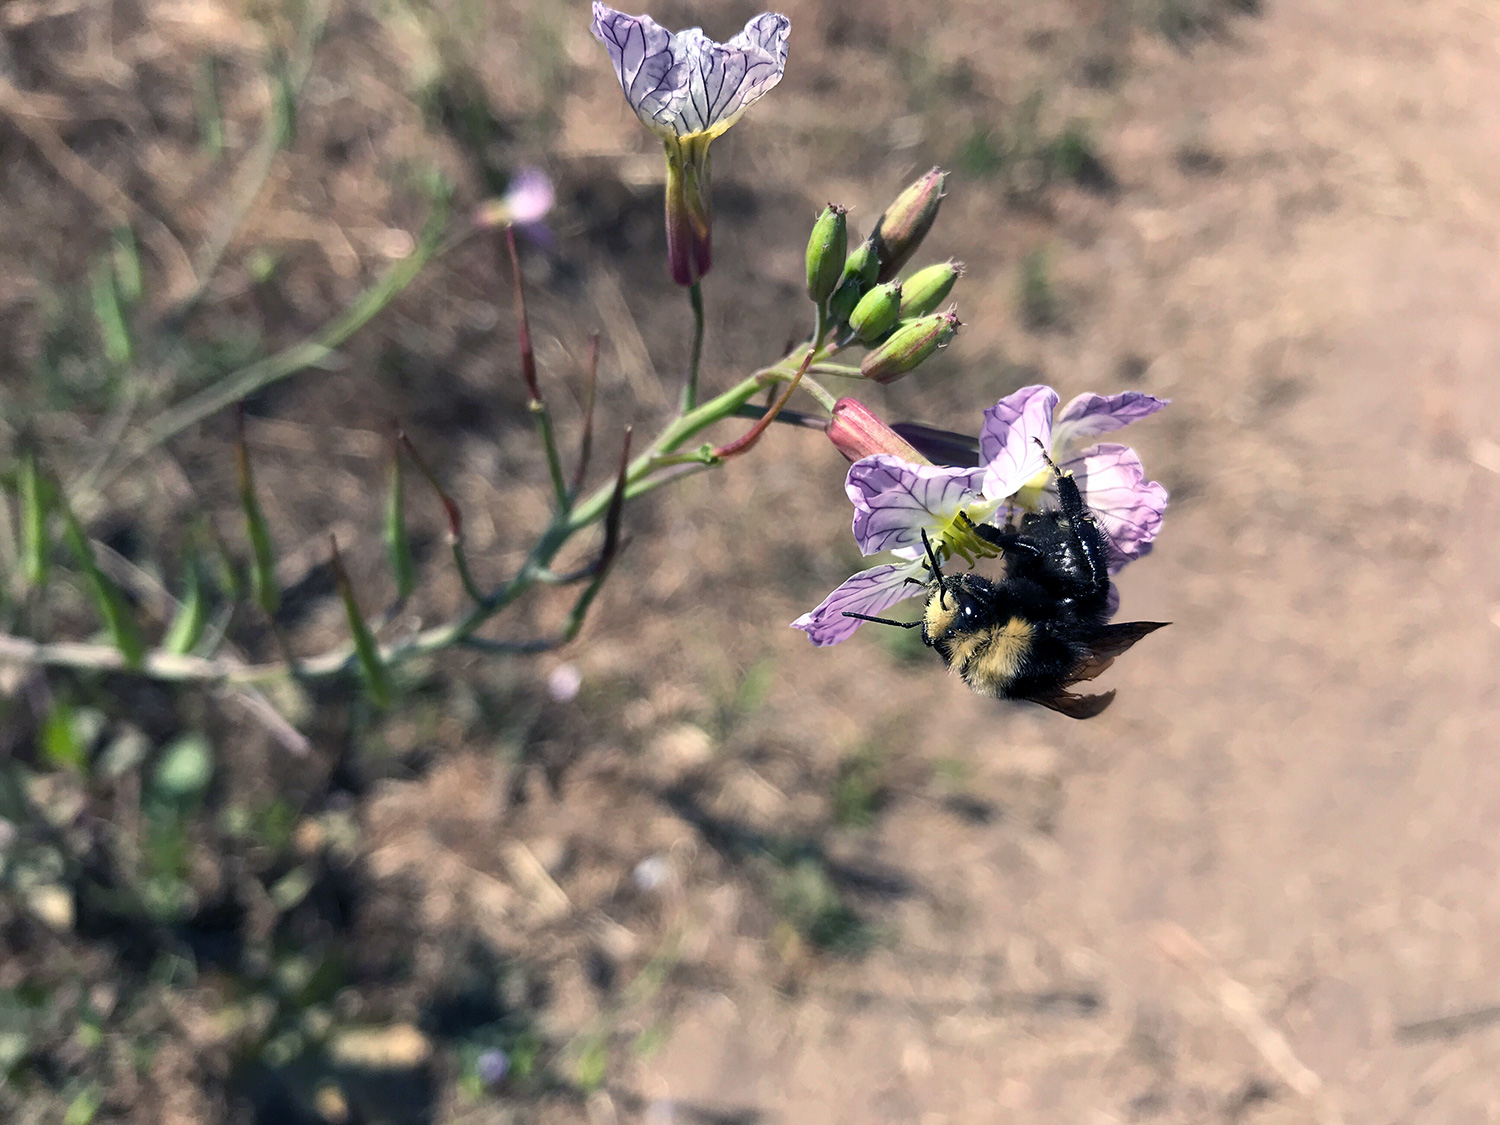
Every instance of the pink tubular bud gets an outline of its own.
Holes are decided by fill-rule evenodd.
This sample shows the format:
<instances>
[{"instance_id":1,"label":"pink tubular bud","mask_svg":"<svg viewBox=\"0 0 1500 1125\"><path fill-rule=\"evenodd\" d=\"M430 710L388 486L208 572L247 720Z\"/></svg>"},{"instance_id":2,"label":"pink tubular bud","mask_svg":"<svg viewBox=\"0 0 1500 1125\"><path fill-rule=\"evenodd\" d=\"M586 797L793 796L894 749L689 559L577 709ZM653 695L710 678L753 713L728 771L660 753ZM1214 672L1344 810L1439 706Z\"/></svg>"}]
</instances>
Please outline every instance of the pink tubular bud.
<instances>
[{"instance_id":1,"label":"pink tubular bud","mask_svg":"<svg viewBox=\"0 0 1500 1125\"><path fill-rule=\"evenodd\" d=\"M932 463L858 400L847 396L835 403L832 417L826 426L825 431L835 446L851 463L875 454L889 454L916 465Z\"/></svg>"}]
</instances>

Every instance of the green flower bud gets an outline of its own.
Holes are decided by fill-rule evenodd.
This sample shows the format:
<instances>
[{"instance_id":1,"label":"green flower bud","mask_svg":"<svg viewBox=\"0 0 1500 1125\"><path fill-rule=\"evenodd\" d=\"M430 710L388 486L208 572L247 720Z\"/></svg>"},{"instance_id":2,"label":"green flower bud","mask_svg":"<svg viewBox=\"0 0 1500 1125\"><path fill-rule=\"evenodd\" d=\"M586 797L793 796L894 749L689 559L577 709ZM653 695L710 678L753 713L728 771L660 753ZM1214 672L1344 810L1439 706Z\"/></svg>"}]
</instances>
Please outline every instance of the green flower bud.
<instances>
[{"instance_id":1,"label":"green flower bud","mask_svg":"<svg viewBox=\"0 0 1500 1125\"><path fill-rule=\"evenodd\" d=\"M898 281L877 285L863 296L849 316L849 327L860 341L867 344L872 344L880 339L896 325L902 300L902 284Z\"/></svg>"},{"instance_id":2,"label":"green flower bud","mask_svg":"<svg viewBox=\"0 0 1500 1125\"><path fill-rule=\"evenodd\" d=\"M943 194L946 175L939 167L934 169L904 190L889 206L878 221L871 237L880 261L878 281L886 281L895 276L918 248L935 221Z\"/></svg>"},{"instance_id":3,"label":"green flower bud","mask_svg":"<svg viewBox=\"0 0 1500 1125\"><path fill-rule=\"evenodd\" d=\"M835 324L844 323L860 299L875 283L880 264L871 240L867 240L850 253L845 263L839 285L830 300L830 321Z\"/></svg>"},{"instance_id":4,"label":"green flower bud","mask_svg":"<svg viewBox=\"0 0 1500 1125\"><path fill-rule=\"evenodd\" d=\"M878 348L868 353L860 366L863 377L882 383L889 383L914 369L939 348L947 345L961 325L954 312L950 310L944 313L926 316L903 324Z\"/></svg>"},{"instance_id":5,"label":"green flower bud","mask_svg":"<svg viewBox=\"0 0 1500 1125\"><path fill-rule=\"evenodd\" d=\"M951 261L925 267L912 275L903 282L899 316L903 321L931 314L951 291L957 279L962 276L964 267L961 263Z\"/></svg>"},{"instance_id":6,"label":"green flower bud","mask_svg":"<svg viewBox=\"0 0 1500 1125\"><path fill-rule=\"evenodd\" d=\"M807 248L806 259L808 292L810 299L820 306L830 298L841 279L847 254L847 233L846 208L830 203L815 222Z\"/></svg>"}]
</instances>

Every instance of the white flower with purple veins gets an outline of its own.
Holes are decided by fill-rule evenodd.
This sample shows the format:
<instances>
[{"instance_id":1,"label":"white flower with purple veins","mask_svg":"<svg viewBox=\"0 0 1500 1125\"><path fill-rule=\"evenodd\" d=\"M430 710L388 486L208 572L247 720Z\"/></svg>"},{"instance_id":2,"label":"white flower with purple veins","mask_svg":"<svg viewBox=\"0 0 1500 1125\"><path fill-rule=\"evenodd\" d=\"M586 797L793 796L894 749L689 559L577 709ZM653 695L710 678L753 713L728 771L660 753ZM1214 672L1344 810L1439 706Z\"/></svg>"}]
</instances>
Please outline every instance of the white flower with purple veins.
<instances>
[{"instance_id":1,"label":"white flower with purple veins","mask_svg":"<svg viewBox=\"0 0 1500 1125\"><path fill-rule=\"evenodd\" d=\"M1167 490L1157 482L1147 480L1141 460L1132 448L1118 443L1097 443L1084 447L1087 439L1118 430L1163 408L1168 401L1135 391L1106 396L1089 393L1075 397L1052 418L1059 396L1048 386L1028 386L1005 398L985 414L985 432L1001 431L1025 414L1027 433L1043 440L1059 469L1074 474L1086 505L1097 517L1110 549L1109 572L1116 573L1128 562L1148 553L1161 524L1168 497ZM1055 475L1046 468L1027 481L1015 498L1016 507L1033 511L1057 506ZM1035 432L1038 415L1045 420L1043 433Z\"/></svg>"},{"instance_id":2,"label":"white flower with purple veins","mask_svg":"<svg viewBox=\"0 0 1500 1125\"><path fill-rule=\"evenodd\" d=\"M648 129L662 139L667 156L666 209L669 263L676 282L693 285L711 268L711 208L709 143L729 128L753 103L780 82L786 63L790 20L779 14L763 13L748 22L743 31L722 45L706 37L698 27L672 34L648 16L629 16L596 1L593 5L592 32L606 47L629 105Z\"/></svg>"},{"instance_id":3,"label":"white flower with purple veins","mask_svg":"<svg viewBox=\"0 0 1500 1125\"><path fill-rule=\"evenodd\" d=\"M969 560L999 553L967 525L988 523L1003 508L1038 510L1056 505L1054 478L1042 451L1049 448L1060 469L1073 472L1084 498L1112 542L1111 572L1146 551L1159 528L1167 497L1161 485L1146 480L1138 458L1127 446L1098 445L1073 453L1080 438L1111 431L1165 406L1163 401L1133 392L1115 396L1084 395L1072 401L1053 423L1058 397L1051 388L1033 385L1010 395L986 412L979 440L980 466L972 468L916 465L884 453L860 460L850 467L845 489L855 507L853 533L864 555L890 550L902 560L859 572L839 586L822 604L792 623L818 645L837 644L852 635L862 621L844 615L850 612L874 616L898 602L921 594L929 578L922 541L923 531L941 560L957 555Z\"/></svg>"},{"instance_id":4,"label":"white flower with purple veins","mask_svg":"<svg viewBox=\"0 0 1500 1125\"><path fill-rule=\"evenodd\" d=\"M928 579L922 533L941 557L962 556L972 564L978 556L995 556L997 549L974 533L969 524L984 524L1011 497L1046 466L1042 450L1031 437L1050 431L1051 406L1040 401L1008 417L1003 426L991 427L988 415L980 439L981 465L975 469L914 464L884 453L860 460L849 469L845 491L855 506L853 533L864 555L890 550L904 561L860 571L838 587L822 604L792 623L818 645L836 644L850 637L862 622L845 613L873 615L919 593Z\"/></svg>"}]
</instances>

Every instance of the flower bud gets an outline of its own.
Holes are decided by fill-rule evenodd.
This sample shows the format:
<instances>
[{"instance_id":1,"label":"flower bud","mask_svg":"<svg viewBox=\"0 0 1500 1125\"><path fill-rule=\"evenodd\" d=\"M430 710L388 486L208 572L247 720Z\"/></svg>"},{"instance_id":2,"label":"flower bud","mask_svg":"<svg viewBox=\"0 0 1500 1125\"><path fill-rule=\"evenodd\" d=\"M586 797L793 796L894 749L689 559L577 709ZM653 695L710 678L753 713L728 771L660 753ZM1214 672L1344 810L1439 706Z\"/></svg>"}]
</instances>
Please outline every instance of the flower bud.
<instances>
[{"instance_id":1,"label":"flower bud","mask_svg":"<svg viewBox=\"0 0 1500 1125\"><path fill-rule=\"evenodd\" d=\"M889 206L878 221L871 237L880 261L877 280L886 281L895 276L918 248L935 221L944 190L946 175L939 167L934 169L904 190Z\"/></svg>"},{"instance_id":2,"label":"flower bud","mask_svg":"<svg viewBox=\"0 0 1500 1125\"><path fill-rule=\"evenodd\" d=\"M896 325L902 300L902 284L898 281L877 285L862 297L849 316L849 327L862 343L873 344Z\"/></svg>"},{"instance_id":3,"label":"flower bud","mask_svg":"<svg viewBox=\"0 0 1500 1125\"><path fill-rule=\"evenodd\" d=\"M903 282L899 317L903 320L912 319L932 313L951 291L956 281L963 273L963 264L950 261L929 266L917 271Z\"/></svg>"},{"instance_id":4,"label":"flower bud","mask_svg":"<svg viewBox=\"0 0 1500 1125\"><path fill-rule=\"evenodd\" d=\"M931 462L875 415L862 402L846 396L835 403L830 420L825 427L825 432L842 455L851 462L878 454L890 454L914 464L927 464Z\"/></svg>"},{"instance_id":5,"label":"flower bud","mask_svg":"<svg viewBox=\"0 0 1500 1125\"><path fill-rule=\"evenodd\" d=\"M939 348L945 346L953 338L960 324L954 312L950 310L944 313L926 316L903 324L878 348L868 353L861 364L861 375L878 382L888 383L913 370Z\"/></svg>"},{"instance_id":6,"label":"flower bud","mask_svg":"<svg viewBox=\"0 0 1500 1125\"><path fill-rule=\"evenodd\" d=\"M839 285L830 300L830 321L836 324L845 322L862 296L875 284L879 263L872 241L867 240L850 253L844 265Z\"/></svg>"},{"instance_id":7,"label":"flower bud","mask_svg":"<svg viewBox=\"0 0 1500 1125\"><path fill-rule=\"evenodd\" d=\"M830 203L815 222L808 245L806 257L808 295L815 303L822 306L834 292L841 278L847 255L847 233L846 208Z\"/></svg>"}]
</instances>

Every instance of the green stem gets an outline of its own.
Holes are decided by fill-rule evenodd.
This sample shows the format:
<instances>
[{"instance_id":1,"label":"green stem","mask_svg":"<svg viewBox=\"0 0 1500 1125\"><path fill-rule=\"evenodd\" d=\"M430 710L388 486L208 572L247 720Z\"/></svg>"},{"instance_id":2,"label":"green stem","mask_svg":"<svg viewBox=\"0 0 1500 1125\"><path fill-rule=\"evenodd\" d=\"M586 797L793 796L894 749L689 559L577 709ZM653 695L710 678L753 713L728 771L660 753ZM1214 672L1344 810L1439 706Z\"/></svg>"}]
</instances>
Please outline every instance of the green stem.
<instances>
[{"instance_id":1,"label":"green stem","mask_svg":"<svg viewBox=\"0 0 1500 1125\"><path fill-rule=\"evenodd\" d=\"M682 398L684 414L691 411L696 407L699 372L705 329L705 318L701 287L701 282L695 282L689 286L689 295L694 317L694 331L690 355L688 377Z\"/></svg>"},{"instance_id":2,"label":"green stem","mask_svg":"<svg viewBox=\"0 0 1500 1125\"><path fill-rule=\"evenodd\" d=\"M528 404L543 444L554 489L558 512L566 514L571 504L572 497L565 479L550 414L544 402L534 399Z\"/></svg>"}]
</instances>

